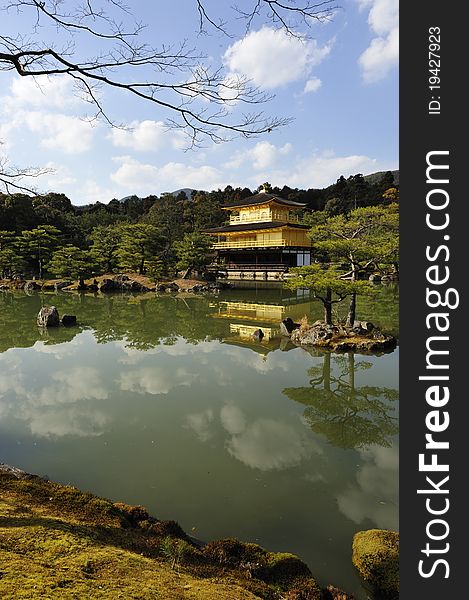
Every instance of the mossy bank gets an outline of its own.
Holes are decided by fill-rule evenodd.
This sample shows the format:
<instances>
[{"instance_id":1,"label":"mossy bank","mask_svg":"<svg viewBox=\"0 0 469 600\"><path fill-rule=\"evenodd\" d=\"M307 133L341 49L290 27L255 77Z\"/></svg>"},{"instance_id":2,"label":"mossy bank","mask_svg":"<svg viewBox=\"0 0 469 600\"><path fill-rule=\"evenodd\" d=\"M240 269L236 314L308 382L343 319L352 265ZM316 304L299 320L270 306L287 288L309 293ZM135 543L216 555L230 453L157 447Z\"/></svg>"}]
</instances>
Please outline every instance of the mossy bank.
<instances>
[{"instance_id":1,"label":"mossy bank","mask_svg":"<svg viewBox=\"0 0 469 600\"><path fill-rule=\"evenodd\" d=\"M150 516L143 507L115 503L69 486L59 485L5 466L0 467L0 597L5 600L30 599L146 599L179 600L185 599L246 600L258 598L296 600L352 599L349 595L331 586L322 590L305 564L294 554L269 552L255 544L246 544L233 539L215 541L203 545L192 539L173 521L161 521Z\"/></svg>"}]
</instances>

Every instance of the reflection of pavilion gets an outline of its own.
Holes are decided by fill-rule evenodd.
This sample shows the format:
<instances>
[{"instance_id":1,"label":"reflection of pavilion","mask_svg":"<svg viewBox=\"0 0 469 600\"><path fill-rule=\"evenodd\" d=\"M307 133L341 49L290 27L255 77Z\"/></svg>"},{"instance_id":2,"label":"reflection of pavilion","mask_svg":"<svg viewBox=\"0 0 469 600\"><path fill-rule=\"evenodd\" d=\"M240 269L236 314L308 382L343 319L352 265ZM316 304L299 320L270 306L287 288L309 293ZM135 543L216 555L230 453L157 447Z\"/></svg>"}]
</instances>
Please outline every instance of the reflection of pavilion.
<instances>
[{"instance_id":1,"label":"reflection of pavilion","mask_svg":"<svg viewBox=\"0 0 469 600\"><path fill-rule=\"evenodd\" d=\"M285 305L284 303L280 304L234 301L220 301L218 304L218 313L213 316L219 318L223 318L254 322L258 323L259 326L267 324L275 324L278 328L282 320L289 317L296 321L300 320L303 316L311 313L311 302L298 302L294 304Z\"/></svg>"},{"instance_id":2,"label":"reflection of pavilion","mask_svg":"<svg viewBox=\"0 0 469 600\"><path fill-rule=\"evenodd\" d=\"M230 320L229 331L230 335L224 339L223 343L250 348L256 352L265 355L274 350L279 349L285 351L294 348L289 339L281 336L280 329L280 322L287 317L298 320L311 311L310 302L302 302L290 305L235 301L220 301L217 306L219 310L211 316L217 318ZM262 341L253 339L253 334L260 328L264 335Z\"/></svg>"}]
</instances>

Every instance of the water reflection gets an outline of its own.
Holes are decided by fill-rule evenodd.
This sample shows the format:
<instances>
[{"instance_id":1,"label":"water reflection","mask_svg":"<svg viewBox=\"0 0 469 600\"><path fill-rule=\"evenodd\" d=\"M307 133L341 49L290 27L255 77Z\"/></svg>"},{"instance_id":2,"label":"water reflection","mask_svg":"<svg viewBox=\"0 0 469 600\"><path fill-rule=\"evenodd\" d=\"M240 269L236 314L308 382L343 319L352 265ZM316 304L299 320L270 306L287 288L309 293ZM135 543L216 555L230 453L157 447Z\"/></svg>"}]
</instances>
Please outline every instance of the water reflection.
<instances>
[{"instance_id":1,"label":"water reflection","mask_svg":"<svg viewBox=\"0 0 469 600\"><path fill-rule=\"evenodd\" d=\"M159 518L177 518L188 531L195 525L202 539L237 536L276 550L298 552L322 578L323 585L332 581L363 599L350 562L350 542L356 530L366 527L397 527L397 416L397 353L381 357L309 353L278 336L277 316L292 316L296 321L308 310L314 319L320 316L320 306L303 298L288 298L232 291L215 298L138 296L0 295L0 460L125 502L145 504ZM42 332L35 325L36 314L43 303L56 305L60 313L77 314L80 327ZM379 315L392 315L388 296L383 309L378 298L367 317L380 326ZM268 332L262 341L254 341L251 333L259 327ZM188 490L193 491L198 501L188 501Z\"/></svg>"},{"instance_id":2,"label":"water reflection","mask_svg":"<svg viewBox=\"0 0 469 600\"><path fill-rule=\"evenodd\" d=\"M341 448L364 448L372 445L389 446L391 438L398 433L398 421L393 404L398 400L398 389L366 385L356 386L356 373L372 368L373 364L365 360L356 360L354 352L350 352L345 355L337 356L325 352L322 365L309 368L310 386L285 388L283 392L288 398L307 406L304 412L304 418L313 431L325 436L330 443ZM332 369L332 362L336 368Z\"/></svg>"},{"instance_id":3,"label":"water reflection","mask_svg":"<svg viewBox=\"0 0 469 600\"><path fill-rule=\"evenodd\" d=\"M399 525L397 508L398 502L398 480L399 456L398 445L388 447L372 446L359 452L362 460L354 482L348 485L337 497L338 508L344 515L359 526L366 521L371 521L375 527L384 528L398 529Z\"/></svg>"}]
</instances>

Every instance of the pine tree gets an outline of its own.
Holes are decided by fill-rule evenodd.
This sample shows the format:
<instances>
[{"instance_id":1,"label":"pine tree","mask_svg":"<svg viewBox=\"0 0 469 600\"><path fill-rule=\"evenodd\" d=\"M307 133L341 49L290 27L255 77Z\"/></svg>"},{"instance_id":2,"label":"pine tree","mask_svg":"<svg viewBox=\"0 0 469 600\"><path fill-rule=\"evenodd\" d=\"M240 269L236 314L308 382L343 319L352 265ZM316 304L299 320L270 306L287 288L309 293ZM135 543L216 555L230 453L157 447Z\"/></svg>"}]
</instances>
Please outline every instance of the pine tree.
<instances>
[{"instance_id":1,"label":"pine tree","mask_svg":"<svg viewBox=\"0 0 469 600\"><path fill-rule=\"evenodd\" d=\"M147 267L149 261L154 258L161 249L163 241L161 234L155 226L143 223L127 225L121 227L121 240L117 254L119 267L145 275Z\"/></svg>"},{"instance_id":2,"label":"pine tree","mask_svg":"<svg viewBox=\"0 0 469 600\"><path fill-rule=\"evenodd\" d=\"M211 253L213 242L210 236L195 232L197 233L186 234L182 240L174 243L174 248L178 259L177 268L182 269L186 271L184 277L188 277L192 270L196 269L200 270L206 267L209 263L211 259Z\"/></svg>"},{"instance_id":3,"label":"pine tree","mask_svg":"<svg viewBox=\"0 0 469 600\"><path fill-rule=\"evenodd\" d=\"M322 302L324 309L324 322L327 324L332 324L332 309L334 304L341 302L347 297L356 294L372 292L372 287L368 282L345 280L340 278L340 272L334 266L314 264L307 266L294 268L289 271L294 276L286 281L286 287L293 290L300 289L309 289L312 293L314 297Z\"/></svg>"},{"instance_id":4,"label":"pine tree","mask_svg":"<svg viewBox=\"0 0 469 600\"><path fill-rule=\"evenodd\" d=\"M309 233L313 243L313 247L329 257L331 261L347 262L349 266L348 272L341 274L341 278L350 278L352 282L357 281L362 273L366 272L370 266L382 264L392 265L395 271L398 272L398 258L399 240L398 229L399 225L398 204L392 204L388 206L365 207L356 209L347 214L341 214L329 217L317 215L316 221ZM356 314L356 294L352 292L347 323L353 325Z\"/></svg>"},{"instance_id":5,"label":"pine tree","mask_svg":"<svg viewBox=\"0 0 469 600\"><path fill-rule=\"evenodd\" d=\"M23 231L19 243L22 252L27 259L31 259L35 265L40 279L42 279L44 265L49 261L54 250L59 244L59 240L60 230L51 225L41 225L31 230Z\"/></svg>"},{"instance_id":6,"label":"pine tree","mask_svg":"<svg viewBox=\"0 0 469 600\"><path fill-rule=\"evenodd\" d=\"M67 245L62 247L54 252L50 261L47 266L48 270L56 276L61 277L65 277L73 279L79 279L79 286L82 290L85 287L84 282L84 278L93 275L96 270L96 263L93 261L89 252L72 245Z\"/></svg>"},{"instance_id":7,"label":"pine tree","mask_svg":"<svg viewBox=\"0 0 469 600\"><path fill-rule=\"evenodd\" d=\"M99 264L101 271L105 273L111 273L118 263L118 252L122 237L122 227L113 225L107 226L99 226L94 228L90 236L92 243L90 250L91 255L95 261Z\"/></svg>"}]
</instances>

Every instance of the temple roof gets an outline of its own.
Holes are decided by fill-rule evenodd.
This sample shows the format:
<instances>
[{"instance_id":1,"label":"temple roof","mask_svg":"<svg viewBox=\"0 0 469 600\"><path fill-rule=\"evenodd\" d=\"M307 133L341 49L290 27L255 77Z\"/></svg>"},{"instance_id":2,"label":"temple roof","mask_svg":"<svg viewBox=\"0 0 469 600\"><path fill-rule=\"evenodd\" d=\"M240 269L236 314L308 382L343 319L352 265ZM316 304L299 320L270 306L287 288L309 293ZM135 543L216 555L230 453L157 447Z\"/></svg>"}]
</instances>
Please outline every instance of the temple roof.
<instances>
[{"instance_id":1,"label":"temple roof","mask_svg":"<svg viewBox=\"0 0 469 600\"><path fill-rule=\"evenodd\" d=\"M268 203L273 202L284 205L299 208L304 208L306 205L306 203L301 203L285 199L273 194L262 192L252 196L236 201L222 205L222 208L234 208L254 205L259 204L264 204Z\"/></svg>"},{"instance_id":2,"label":"temple roof","mask_svg":"<svg viewBox=\"0 0 469 600\"><path fill-rule=\"evenodd\" d=\"M295 223L291 223L283 221L267 221L269 222L251 223L245 223L234 225L228 225L204 230L205 233L215 233L236 232L278 228L287 226L292 228L301 229L309 229L311 226Z\"/></svg>"}]
</instances>

